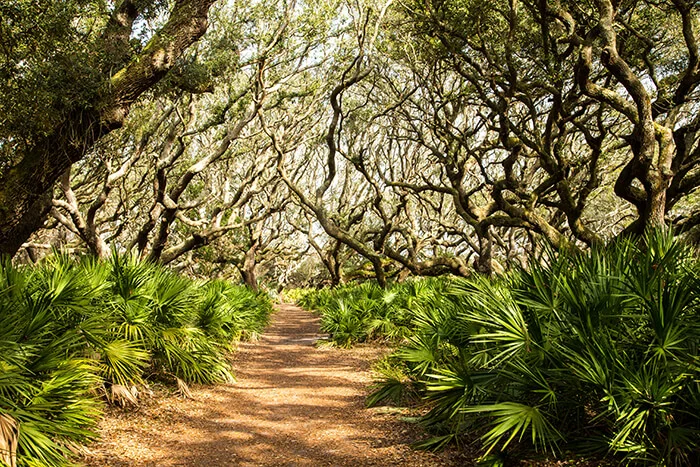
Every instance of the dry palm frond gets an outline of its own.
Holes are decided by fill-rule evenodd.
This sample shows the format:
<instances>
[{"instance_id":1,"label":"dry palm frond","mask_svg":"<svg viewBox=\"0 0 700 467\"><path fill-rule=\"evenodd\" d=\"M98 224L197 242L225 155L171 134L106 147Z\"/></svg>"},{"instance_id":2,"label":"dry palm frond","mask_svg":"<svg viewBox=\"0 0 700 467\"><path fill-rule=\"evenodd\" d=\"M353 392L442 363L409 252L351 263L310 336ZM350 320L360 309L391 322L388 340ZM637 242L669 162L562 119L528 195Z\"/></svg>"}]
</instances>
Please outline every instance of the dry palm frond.
<instances>
[{"instance_id":1,"label":"dry palm frond","mask_svg":"<svg viewBox=\"0 0 700 467\"><path fill-rule=\"evenodd\" d=\"M194 399L194 398L189 387L182 379L178 378L176 378L178 387L178 390L183 397L190 399Z\"/></svg>"},{"instance_id":2,"label":"dry palm frond","mask_svg":"<svg viewBox=\"0 0 700 467\"><path fill-rule=\"evenodd\" d=\"M144 383L140 394L143 395L150 397L154 397L155 393L154 392L150 387L149 385ZM135 390L135 387L131 389Z\"/></svg>"},{"instance_id":3,"label":"dry palm frond","mask_svg":"<svg viewBox=\"0 0 700 467\"><path fill-rule=\"evenodd\" d=\"M122 406L129 404L138 405L138 392L134 386L130 389L122 385L116 384L111 385L111 391L110 400L112 403L116 403Z\"/></svg>"},{"instance_id":4,"label":"dry palm frond","mask_svg":"<svg viewBox=\"0 0 700 467\"><path fill-rule=\"evenodd\" d=\"M250 342L255 342L259 341L262 336L262 334L254 330L250 331L246 334L246 340Z\"/></svg>"},{"instance_id":5,"label":"dry palm frond","mask_svg":"<svg viewBox=\"0 0 700 467\"><path fill-rule=\"evenodd\" d=\"M16 457L19 429L19 423L12 417L6 414L0 414L0 462L10 467L16 467Z\"/></svg>"},{"instance_id":6,"label":"dry palm frond","mask_svg":"<svg viewBox=\"0 0 700 467\"><path fill-rule=\"evenodd\" d=\"M74 455L78 456L82 455L83 456L89 455L91 452L89 448L76 442L70 441L64 444L64 446L68 451Z\"/></svg>"}]
</instances>

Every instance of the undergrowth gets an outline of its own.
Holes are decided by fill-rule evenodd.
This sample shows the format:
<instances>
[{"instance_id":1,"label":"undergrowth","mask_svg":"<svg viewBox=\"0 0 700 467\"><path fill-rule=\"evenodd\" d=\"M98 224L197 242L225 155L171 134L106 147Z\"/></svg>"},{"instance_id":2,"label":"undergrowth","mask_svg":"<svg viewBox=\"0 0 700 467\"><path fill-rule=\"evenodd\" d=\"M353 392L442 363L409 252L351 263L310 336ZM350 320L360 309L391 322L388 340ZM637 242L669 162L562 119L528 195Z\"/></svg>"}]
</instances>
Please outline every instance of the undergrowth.
<instances>
[{"instance_id":1,"label":"undergrowth","mask_svg":"<svg viewBox=\"0 0 700 467\"><path fill-rule=\"evenodd\" d=\"M626 239L584 252L545 250L540 256L532 258L528 267L494 278L416 280L383 290L370 283L308 293L299 302L322 313L323 326L338 346L347 346L370 339L389 339L399 344L396 352L378 368L383 376L367 402L372 405L388 401L415 400L416 393L428 411L420 422L433 435L417 447L433 449L474 436L480 438L482 458L485 462L537 452L557 455L566 451L583 455L610 456L613 461L637 465L699 465L700 427L700 263L695 251L664 231L648 233L643 239Z\"/></svg>"},{"instance_id":2,"label":"undergrowth","mask_svg":"<svg viewBox=\"0 0 700 467\"><path fill-rule=\"evenodd\" d=\"M14 455L18 466L68 466L76 447L96 437L93 429L105 402L127 404L136 402L139 389L152 379L177 384L187 392L187 383L211 383L229 381L233 378L227 357L233 343L262 331L272 310L269 297L229 283L196 281L176 274L165 268L130 257L114 255L106 262L87 257L77 261L57 253L37 266L14 266L7 260L0 262L0 464L12 464Z\"/></svg>"}]
</instances>

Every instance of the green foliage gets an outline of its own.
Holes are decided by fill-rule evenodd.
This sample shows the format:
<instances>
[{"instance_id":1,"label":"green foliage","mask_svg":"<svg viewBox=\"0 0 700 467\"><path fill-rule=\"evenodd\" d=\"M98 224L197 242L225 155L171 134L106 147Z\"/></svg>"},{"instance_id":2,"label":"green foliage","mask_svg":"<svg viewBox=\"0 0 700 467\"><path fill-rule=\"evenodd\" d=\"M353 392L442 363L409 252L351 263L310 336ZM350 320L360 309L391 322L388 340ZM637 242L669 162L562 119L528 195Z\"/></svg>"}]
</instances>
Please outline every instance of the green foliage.
<instances>
[{"instance_id":1,"label":"green foliage","mask_svg":"<svg viewBox=\"0 0 700 467\"><path fill-rule=\"evenodd\" d=\"M371 340L399 340L411 334L411 324L424 309L415 306L422 301L430 301L429 297L435 298L447 287L445 279L425 279L395 285L386 290L371 282L366 282L360 285L310 291L299 294L298 303L305 308L319 311L322 315L322 330L330 334L335 344L345 348L355 343Z\"/></svg>"},{"instance_id":2,"label":"green foliage","mask_svg":"<svg viewBox=\"0 0 700 467\"><path fill-rule=\"evenodd\" d=\"M205 383L230 380L232 376L226 356L232 341L250 336L262 330L272 309L269 297L223 282L202 283L179 276L162 267L127 257L114 256L106 263L88 257L78 262L63 255L54 255L39 266L16 268L8 261L0 263L0 414L19 423L18 444L18 466L56 466L69 464L71 447L95 437L92 429L99 414L102 399L116 400L149 377L159 377L164 380Z\"/></svg>"},{"instance_id":3,"label":"green foliage","mask_svg":"<svg viewBox=\"0 0 700 467\"><path fill-rule=\"evenodd\" d=\"M397 404L407 401L413 401L416 397L419 391L414 386L414 382L410 376L407 365L399 359L390 356L381 360L374 364L372 370L381 377L381 381L377 382L374 387L375 391L367 398L366 403L367 407L373 407L384 401L390 401Z\"/></svg>"},{"instance_id":4,"label":"green foliage","mask_svg":"<svg viewBox=\"0 0 700 467\"><path fill-rule=\"evenodd\" d=\"M98 51L89 49L95 32L106 20L106 3L99 0L76 0L59 2L46 0L10 0L0 3L0 35L3 45L0 49L0 112L3 116L0 126L0 162L12 157L13 148L22 146L47 133L70 111L89 107L98 97L99 61Z\"/></svg>"},{"instance_id":5,"label":"green foliage","mask_svg":"<svg viewBox=\"0 0 700 467\"><path fill-rule=\"evenodd\" d=\"M281 295L281 299L285 301L297 303L304 303L306 295L312 295L317 293L318 291L314 289L306 288L295 288L291 289L286 289L282 291Z\"/></svg>"},{"instance_id":6,"label":"green foliage","mask_svg":"<svg viewBox=\"0 0 700 467\"><path fill-rule=\"evenodd\" d=\"M401 302L395 325L411 330L392 358L394 375L384 369L384 376L368 403L400 398L401 386L419 391L430 410L421 422L435 436L420 445L424 448L438 448L467 434L480 436L485 459L528 450L559 452L563 450L613 456L625 463L656 465L694 465L699 461L697 447L700 443L700 373L698 363L700 292L700 263L694 251L675 239L669 232L649 232L643 239L625 239L584 252L546 250L526 268L504 277L417 281L381 291L369 285L318 292L304 297L303 304L322 311L326 329L337 332L340 345L353 339L341 325L354 319L362 323L360 340L379 335L379 327L369 328L374 316L387 316L385 297L397 295L387 303Z\"/></svg>"}]
</instances>

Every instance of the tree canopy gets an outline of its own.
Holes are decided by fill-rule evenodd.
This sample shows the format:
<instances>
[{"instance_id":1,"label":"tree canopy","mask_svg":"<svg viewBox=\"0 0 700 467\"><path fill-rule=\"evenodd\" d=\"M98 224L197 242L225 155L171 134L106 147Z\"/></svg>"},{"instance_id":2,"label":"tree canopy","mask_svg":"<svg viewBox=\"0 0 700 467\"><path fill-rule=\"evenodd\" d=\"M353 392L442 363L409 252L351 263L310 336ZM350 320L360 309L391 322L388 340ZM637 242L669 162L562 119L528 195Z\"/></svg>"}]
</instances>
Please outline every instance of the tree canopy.
<instances>
[{"instance_id":1,"label":"tree canopy","mask_svg":"<svg viewBox=\"0 0 700 467\"><path fill-rule=\"evenodd\" d=\"M113 247L204 276L238 272L253 287L261 276L269 283L340 282L354 278L375 277L380 283L413 275L492 273L513 267L545 241L557 248L586 248L614 237L663 225L696 239L700 220L700 121L697 102L700 62L697 40L698 4L683 0L570 1L532 0L292 1L216 2L212 0L140 1L13 0L0 5L0 207L0 251L34 259L46 248L64 246L105 256Z\"/></svg>"}]
</instances>

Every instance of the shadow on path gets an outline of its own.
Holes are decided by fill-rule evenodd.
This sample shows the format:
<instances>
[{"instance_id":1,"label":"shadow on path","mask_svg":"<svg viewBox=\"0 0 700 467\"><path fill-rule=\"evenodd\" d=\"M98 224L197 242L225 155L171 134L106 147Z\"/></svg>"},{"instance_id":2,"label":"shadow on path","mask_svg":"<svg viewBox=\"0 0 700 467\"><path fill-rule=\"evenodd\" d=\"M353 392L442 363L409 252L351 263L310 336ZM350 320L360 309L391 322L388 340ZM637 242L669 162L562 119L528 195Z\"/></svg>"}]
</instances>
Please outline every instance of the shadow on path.
<instances>
[{"instance_id":1,"label":"shadow on path","mask_svg":"<svg viewBox=\"0 0 700 467\"><path fill-rule=\"evenodd\" d=\"M457 465L443 456L411 450L407 443L415 440L415 429L393 418L364 408L365 388L371 380L368 369L369 361L381 355L380 351L369 347L347 350L314 347L314 343L320 338L318 318L294 305L279 305L271 325L259 341L242 344L235 363L237 382L231 385L196 388L194 401L186 401L187 408L171 411L143 427L138 426L139 421L125 429L141 445L138 463L129 449L120 449L120 441L114 438L109 447L112 451L88 465L219 466L365 466L408 465L412 466Z\"/></svg>"}]
</instances>

